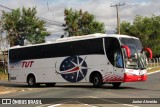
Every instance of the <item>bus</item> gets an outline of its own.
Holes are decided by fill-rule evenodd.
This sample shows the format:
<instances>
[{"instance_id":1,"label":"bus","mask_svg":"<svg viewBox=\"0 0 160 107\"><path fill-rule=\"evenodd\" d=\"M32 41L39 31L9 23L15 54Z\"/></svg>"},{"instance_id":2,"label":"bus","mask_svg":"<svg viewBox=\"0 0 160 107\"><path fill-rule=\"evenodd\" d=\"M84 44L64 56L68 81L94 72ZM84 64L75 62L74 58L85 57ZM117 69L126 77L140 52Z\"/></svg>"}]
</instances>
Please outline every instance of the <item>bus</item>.
<instances>
[{"instance_id":1,"label":"bus","mask_svg":"<svg viewBox=\"0 0 160 107\"><path fill-rule=\"evenodd\" d=\"M121 83L130 82L146 81L147 77L147 66L148 64L146 54L151 60L152 56L152 52L150 48L143 48L141 43L139 39L133 36L110 34L104 34L96 33L98 34L93 34L81 36L70 37L57 39L56 41L48 43L37 44L28 46L14 46L9 49L8 73L9 81L14 82L21 82L28 83L29 86L37 86L41 84L45 84L48 86L54 86L56 83L63 82L63 83L68 82L72 83L83 82L93 83L93 87L100 87L106 83L112 84L114 88L120 87Z\"/></svg>"}]
</instances>

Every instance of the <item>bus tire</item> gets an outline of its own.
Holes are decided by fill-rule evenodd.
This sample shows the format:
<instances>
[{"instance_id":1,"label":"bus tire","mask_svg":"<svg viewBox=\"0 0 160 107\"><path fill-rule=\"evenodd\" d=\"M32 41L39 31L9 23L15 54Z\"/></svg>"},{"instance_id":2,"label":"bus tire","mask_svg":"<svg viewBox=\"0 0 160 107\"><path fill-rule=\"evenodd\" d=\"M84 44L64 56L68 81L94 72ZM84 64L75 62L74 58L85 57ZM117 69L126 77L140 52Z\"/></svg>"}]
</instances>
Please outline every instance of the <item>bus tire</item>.
<instances>
[{"instance_id":1,"label":"bus tire","mask_svg":"<svg viewBox=\"0 0 160 107\"><path fill-rule=\"evenodd\" d=\"M112 83L113 87L113 88L118 89L120 87L121 83L122 82L114 82L116 83Z\"/></svg>"},{"instance_id":2,"label":"bus tire","mask_svg":"<svg viewBox=\"0 0 160 107\"><path fill-rule=\"evenodd\" d=\"M56 83L46 83L46 86L49 87L54 87Z\"/></svg>"},{"instance_id":3,"label":"bus tire","mask_svg":"<svg viewBox=\"0 0 160 107\"><path fill-rule=\"evenodd\" d=\"M93 79L92 83L93 81L93 85L95 88L102 87L102 83L103 85L102 81L102 77L99 73L95 73L97 74L94 74Z\"/></svg>"},{"instance_id":4,"label":"bus tire","mask_svg":"<svg viewBox=\"0 0 160 107\"><path fill-rule=\"evenodd\" d=\"M36 80L34 75L29 75L27 79L28 86L33 87L34 87L38 84L36 84Z\"/></svg>"}]
</instances>

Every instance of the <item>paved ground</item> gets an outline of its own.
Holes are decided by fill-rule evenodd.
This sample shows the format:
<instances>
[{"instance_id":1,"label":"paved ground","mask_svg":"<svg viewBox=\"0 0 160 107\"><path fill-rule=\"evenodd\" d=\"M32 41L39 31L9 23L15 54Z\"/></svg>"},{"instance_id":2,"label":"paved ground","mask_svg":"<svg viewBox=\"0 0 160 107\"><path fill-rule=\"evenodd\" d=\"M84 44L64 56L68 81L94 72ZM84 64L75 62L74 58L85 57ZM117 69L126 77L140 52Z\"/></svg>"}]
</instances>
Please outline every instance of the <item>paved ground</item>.
<instances>
[{"instance_id":1,"label":"paved ground","mask_svg":"<svg viewBox=\"0 0 160 107\"><path fill-rule=\"evenodd\" d=\"M107 107L105 106L114 107L152 107L159 107L160 105L158 104L147 104L149 105L143 104L119 104L121 100L126 100L127 102L129 98L160 98L160 72L157 73L148 75L148 80L144 82L126 83L122 84L121 88L119 89L113 89L111 85L107 84L102 87L103 88L93 88L92 84L85 83L71 84L66 84L60 83L58 84L54 87L47 87L43 86L35 88L31 88L27 87L27 84L24 84L10 83L6 81L0 81L0 86L11 87L21 89L21 91L2 95L0 95L0 98L53 98L48 100L52 101L52 104L32 105L23 105L24 107L31 107L29 106L36 107L48 107L46 106L53 107L75 107L76 104L76 107L94 107L92 106L101 107ZM3 105L3 107L9 107L14 106L12 105ZM118 100L110 99L105 99L108 98L119 98ZM21 107L22 105L15 105L17 107ZM63 99L54 99L56 98L65 98ZM128 98L126 99L120 99L122 98ZM79 99L75 99L76 98L81 98ZM74 99L70 99L73 98L75 98ZM88 98L90 99L85 99ZM90 102L85 102L88 101Z\"/></svg>"}]
</instances>

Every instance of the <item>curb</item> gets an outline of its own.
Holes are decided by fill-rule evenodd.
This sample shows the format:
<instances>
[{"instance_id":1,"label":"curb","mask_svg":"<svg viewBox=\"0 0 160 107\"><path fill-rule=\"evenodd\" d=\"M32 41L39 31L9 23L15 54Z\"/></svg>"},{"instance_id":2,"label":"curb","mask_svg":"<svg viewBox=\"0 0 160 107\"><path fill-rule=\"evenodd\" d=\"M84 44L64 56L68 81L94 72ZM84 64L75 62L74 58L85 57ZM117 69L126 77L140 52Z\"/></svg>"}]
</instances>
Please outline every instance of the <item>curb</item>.
<instances>
[{"instance_id":1,"label":"curb","mask_svg":"<svg viewBox=\"0 0 160 107\"><path fill-rule=\"evenodd\" d=\"M156 71L155 71L147 73L147 75L148 75L160 72L160 70Z\"/></svg>"}]
</instances>

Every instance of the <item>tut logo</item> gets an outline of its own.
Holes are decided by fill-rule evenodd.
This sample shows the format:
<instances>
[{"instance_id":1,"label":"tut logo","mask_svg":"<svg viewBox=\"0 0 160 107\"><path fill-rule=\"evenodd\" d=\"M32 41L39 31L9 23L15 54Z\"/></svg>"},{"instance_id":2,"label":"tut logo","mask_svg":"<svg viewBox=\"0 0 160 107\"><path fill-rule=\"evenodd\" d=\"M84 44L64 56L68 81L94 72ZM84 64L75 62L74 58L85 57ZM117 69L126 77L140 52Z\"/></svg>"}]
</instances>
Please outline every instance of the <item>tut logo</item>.
<instances>
[{"instance_id":1,"label":"tut logo","mask_svg":"<svg viewBox=\"0 0 160 107\"><path fill-rule=\"evenodd\" d=\"M8 62L10 63L10 68L31 68L34 62L35 61L23 61L19 60L21 61L12 61Z\"/></svg>"},{"instance_id":2,"label":"tut logo","mask_svg":"<svg viewBox=\"0 0 160 107\"><path fill-rule=\"evenodd\" d=\"M32 63L33 65L34 61L23 61L22 64L22 68L23 68L26 67L24 68L32 67Z\"/></svg>"},{"instance_id":3,"label":"tut logo","mask_svg":"<svg viewBox=\"0 0 160 107\"><path fill-rule=\"evenodd\" d=\"M61 75L66 81L73 82L78 82L85 78L86 79L85 77L87 73L88 69L86 61L85 63L86 56L83 60L81 57L77 56L72 56L68 57L62 61L62 63L60 65L59 71L55 71L59 74L61 74Z\"/></svg>"}]
</instances>

